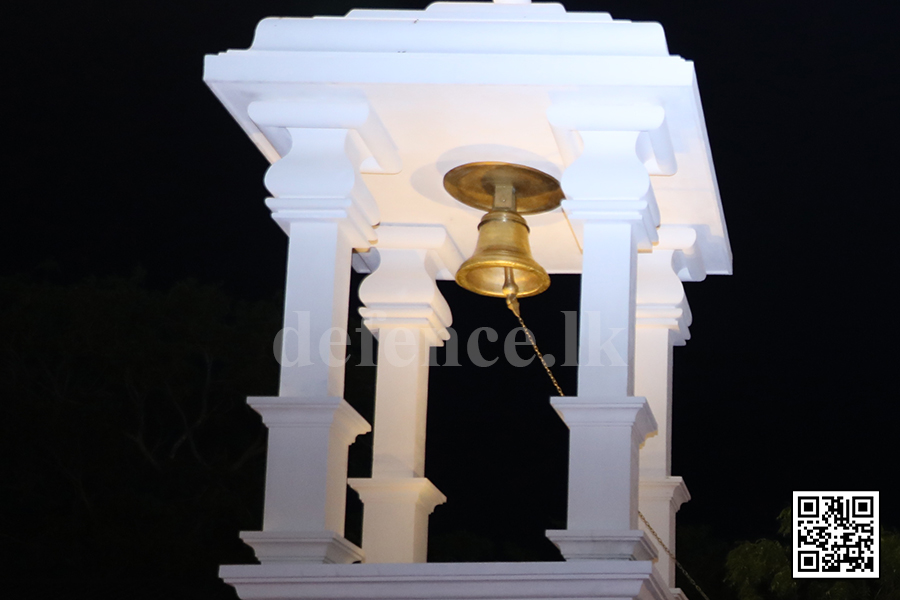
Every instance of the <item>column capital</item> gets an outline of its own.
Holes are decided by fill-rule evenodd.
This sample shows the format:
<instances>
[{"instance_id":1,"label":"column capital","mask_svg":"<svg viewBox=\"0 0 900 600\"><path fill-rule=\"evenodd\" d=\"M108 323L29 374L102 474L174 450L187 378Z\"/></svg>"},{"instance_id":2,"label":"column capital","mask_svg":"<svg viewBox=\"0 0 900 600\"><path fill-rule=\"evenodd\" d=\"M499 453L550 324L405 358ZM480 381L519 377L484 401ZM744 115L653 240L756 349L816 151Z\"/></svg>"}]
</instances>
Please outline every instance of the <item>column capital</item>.
<instances>
[{"instance_id":1,"label":"column capital","mask_svg":"<svg viewBox=\"0 0 900 600\"><path fill-rule=\"evenodd\" d=\"M662 328L672 330L671 343L678 346L684 345L690 338L689 327L692 321L692 314L684 290L682 281L699 281L705 278L705 270L700 252L696 245L697 233L693 228L680 226L665 226L658 229L659 242L653 245L652 252L639 253L637 265L636 308L636 328Z\"/></svg>"},{"instance_id":2,"label":"column capital","mask_svg":"<svg viewBox=\"0 0 900 600\"><path fill-rule=\"evenodd\" d=\"M377 205L361 176L361 167L367 156L353 131L349 129L310 128L287 126L285 130L290 143L287 152L268 169L264 182L274 197L267 201L276 222L290 235L292 223L330 221L345 222L351 225L348 229L354 247L367 248L376 237L372 228L380 219Z\"/></svg>"},{"instance_id":3,"label":"column capital","mask_svg":"<svg viewBox=\"0 0 900 600\"><path fill-rule=\"evenodd\" d=\"M365 306L360 309L365 325L377 335L380 330L392 328L421 329L430 345L437 346L450 337L447 329L452 321L451 310L435 284L437 279L450 279L463 261L462 256L442 225L412 226L408 225L382 224L378 229L379 241L373 251L378 253L378 267L361 283L359 295Z\"/></svg>"},{"instance_id":4,"label":"column capital","mask_svg":"<svg viewBox=\"0 0 900 600\"><path fill-rule=\"evenodd\" d=\"M546 113L565 164L570 164L576 160L581 152L580 134L593 131L610 132L635 132L639 133L634 149L650 175L673 175L677 170L677 164L666 117L666 109L659 105L604 105L604 98L583 92L559 92L552 95L552 104Z\"/></svg>"},{"instance_id":5,"label":"column capital","mask_svg":"<svg viewBox=\"0 0 900 600\"><path fill-rule=\"evenodd\" d=\"M639 397L623 397L619 398L579 396L553 397L551 404L569 428L580 427L630 426L638 440L642 442L646 437L657 429L657 424L646 400Z\"/></svg>"},{"instance_id":6,"label":"column capital","mask_svg":"<svg viewBox=\"0 0 900 600\"><path fill-rule=\"evenodd\" d=\"M656 228L660 222L660 216L649 175L672 175L678 170L666 120L666 110L661 106L605 106L602 99L583 93L562 92L554 95L547 116L564 160L568 165L560 181L566 198L562 206L580 245L584 248L584 226L586 222L626 222L632 225L639 249L649 249L657 240Z\"/></svg>"},{"instance_id":7,"label":"column capital","mask_svg":"<svg viewBox=\"0 0 900 600\"><path fill-rule=\"evenodd\" d=\"M692 316L682 282L674 269L676 250L656 248L651 252L638 254L635 323L637 329L653 328L668 329L673 334L668 337L671 344L681 346L691 337L689 327L692 321Z\"/></svg>"},{"instance_id":8,"label":"column capital","mask_svg":"<svg viewBox=\"0 0 900 600\"><path fill-rule=\"evenodd\" d=\"M450 236L445 226L440 224L419 224L381 223L377 228L379 240L376 246L376 252L388 249L425 251L430 261L429 268L433 268L436 279L445 280L454 280L456 272L465 258Z\"/></svg>"},{"instance_id":9,"label":"column capital","mask_svg":"<svg viewBox=\"0 0 900 600\"><path fill-rule=\"evenodd\" d=\"M658 241L654 246L654 251L661 250L673 250L672 268L682 282L696 282L703 281L706 277L706 269L703 257L698 241L698 233L693 227L680 225L662 225L657 229Z\"/></svg>"},{"instance_id":10,"label":"column capital","mask_svg":"<svg viewBox=\"0 0 900 600\"><path fill-rule=\"evenodd\" d=\"M363 91L358 89L332 87L332 89L311 91L276 101L253 101L247 107L248 116L264 133L271 141L274 151L282 156L288 153L292 147L287 129L325 129L352 130L358 137L358 145L365 155L360 162L360 171L368 173L399 173L403 166L396 145ZM274 163L278 155L266 153Z\"/></svg>"}]
</instances>

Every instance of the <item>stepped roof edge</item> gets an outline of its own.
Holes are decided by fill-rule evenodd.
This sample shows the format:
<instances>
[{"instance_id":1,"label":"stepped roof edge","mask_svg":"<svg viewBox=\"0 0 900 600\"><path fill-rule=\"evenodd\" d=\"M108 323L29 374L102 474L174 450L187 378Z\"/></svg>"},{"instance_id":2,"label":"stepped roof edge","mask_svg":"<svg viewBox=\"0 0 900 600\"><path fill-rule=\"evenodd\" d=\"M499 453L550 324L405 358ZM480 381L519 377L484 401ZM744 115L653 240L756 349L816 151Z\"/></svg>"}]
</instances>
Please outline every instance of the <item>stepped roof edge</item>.
<instances>
[{"instance_id":1,"label":"stepped roof edge","mask_svg":"<svg viewBox=\"0 0 900 600\"><path fill-rule=\"evenodd\" d=\"M608 13L568 13L559 3L544 3L513 5L461 2L439 2L431 5L423 11L405 10L354 10L343 17L315 17L311 18L279 17L267 18L259 23L250 51L342 52L420 52L510 54L540 54L630 56L668 56L664 31L660 23L613 20Z\"/></svg>"}]
</instances>

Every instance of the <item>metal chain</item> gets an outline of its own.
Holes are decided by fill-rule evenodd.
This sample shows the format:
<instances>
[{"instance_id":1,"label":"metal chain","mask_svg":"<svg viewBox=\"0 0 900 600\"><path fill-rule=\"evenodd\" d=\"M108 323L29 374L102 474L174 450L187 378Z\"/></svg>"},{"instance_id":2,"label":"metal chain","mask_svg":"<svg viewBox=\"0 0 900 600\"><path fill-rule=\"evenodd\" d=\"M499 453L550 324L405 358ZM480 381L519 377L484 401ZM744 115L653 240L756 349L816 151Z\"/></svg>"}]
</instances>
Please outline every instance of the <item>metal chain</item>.
<instances>
[{"instance_id":1,"label":"metal chain","mask_svg":"<svg viewBox=\"0 0 900 600\"><path fill-rule=\"evenodd\" d=\"M663 549L673 561L677 567L705 600L709 600L709 598L696 582L676 558L674 554L667 547L660 537L640 511L637 512L640 518Z\"/></svg>"},{"instance_id":2,"label":"metal chain","mask_svg":"<svg viewBox=\"0 0 900 600\"><path fill-rule=\"evenodd\" d=\"M565 396L555 377L552 373L549 366L542 355L530 330L526 326L520 314L517 310L513 310L513 311L526 335L534 349L535 353L552 382L560 397Z\"/></svg>"},{"instance_id":3,"label":"metal chain","mask_svg":"<svg viewBox=\"0 0 900 600\"><path fill-rule=\"evenodd\" d=\"M547 373L560 397L564 397L565 395L539 349L537 345L534 337L523 321L517 299L513 296L512 298L507 298L507 305L516 317L534 349L536 355ZM673 561L677 567L700 594L704 600L711 600L676 558L650 524L642 513L638 510L638 515L654 537L658 543Z\"/></svg>"}]
</instances>

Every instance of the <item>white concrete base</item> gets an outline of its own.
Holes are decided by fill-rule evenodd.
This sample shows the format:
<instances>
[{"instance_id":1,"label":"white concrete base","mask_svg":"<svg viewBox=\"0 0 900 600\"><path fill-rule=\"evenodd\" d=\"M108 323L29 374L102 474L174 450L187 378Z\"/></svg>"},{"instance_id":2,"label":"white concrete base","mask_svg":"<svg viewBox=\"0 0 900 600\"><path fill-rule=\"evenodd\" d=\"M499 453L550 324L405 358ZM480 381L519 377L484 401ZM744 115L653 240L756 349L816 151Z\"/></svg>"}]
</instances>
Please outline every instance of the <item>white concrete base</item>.
<instances>
[{"instance_id":1,"label":"white concrete base","mask_svg":"<svg viewBox=\"0 0 900 600\"><path fill-rule=\"evenodd\" d=\"M240 533L242 540L253 548L257 557L263 564L272 563L305 563L346 564L364 560L364 554L361 549L341 536L330 531L304 532L253 531Z\"/></svg>"},{"instance_id":2,"label":"white concrete base","mask_svg":"<svg viewBox=\"0 0 900 600\"><path fill-rule=\"evenodd\" d=\"M566 530L547 530L546 535L560 550L566 561L598 560L611 559L644 561L657 559L656 549L642 531L634 530L617 532L612 531Z\"/></svg>"},{"instance_id":3,"label":"white concrete base","mask_svg":"<svg viewBox=\"0 0 900 600\"><path fill-rule=\"evenodd\" d=\"M353 478L348 480L349 485L358 493L364 506L363 521L363 545L366 555L366 563L423 563L427 561L428 536L428 518L438 504L446 503L446 497L426 478Z\"/></svg>"},{"instance_id":4,"label":"white concrete base","mask_svg":"<svg viewBox=\"0 0 900 600\"><path fill-rule=\"evenodd\" d=\"M228 565L220 567L220 575L225 582L235 587L242 600L332 600L472 600L499 599L518 600L597 599L624 600L675 600L671 591L663 582L650 561L608 561L493 563L369 564L345 565L273 564L257 565Z\"/></svg>"}]
</instances>

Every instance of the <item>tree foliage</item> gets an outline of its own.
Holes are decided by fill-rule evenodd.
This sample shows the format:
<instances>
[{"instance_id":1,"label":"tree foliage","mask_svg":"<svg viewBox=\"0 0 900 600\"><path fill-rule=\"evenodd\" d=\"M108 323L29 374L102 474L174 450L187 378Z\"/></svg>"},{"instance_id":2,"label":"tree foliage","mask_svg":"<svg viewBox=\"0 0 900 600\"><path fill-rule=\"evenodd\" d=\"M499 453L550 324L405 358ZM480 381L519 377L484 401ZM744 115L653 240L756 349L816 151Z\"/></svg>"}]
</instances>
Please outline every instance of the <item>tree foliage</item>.
<instances>
[{"instance_id":1,"label":"tree foliage","mask_svg":"<svg viewBox=\"0 0 900 600\"><path fill-rule=\"evenodd\" d=\"M259 529L264 472L265 428L244 402L248 394L274 394L278 376L272 348L280 311L276 302L235 303L218 288L187 281L164 292L148 290L139 277L90 281L69 285L0 279L0 376L2 395L0 425L8 465L3 476L3 561L17 573L31 578L31 598L40 587L64 581L68 597L115 595L113 580L142 580L146 584L119 597L176 597L183 585L153 591L154 582L190 578L204 572L213 596L234 597L214 576L217 563L253 562L252 552L238 541L237 529Z\"/></svg>"},{"instance_id":2,"label":"tree foliage","mask_svg":"<svg viewBox=\"0 0 900 600\"><path fill-rule=\"evenodd\" d=\"M792 574L791 531L792 524L791 513L789 507L779 514L779 540L763 539L752 542L743 542L729 553L726 560L726 580L736 592L739 600L900 600L900 533L882 530L880 534L880 577L876 579L793 579Z\"/></svg>"}]
</instances>

